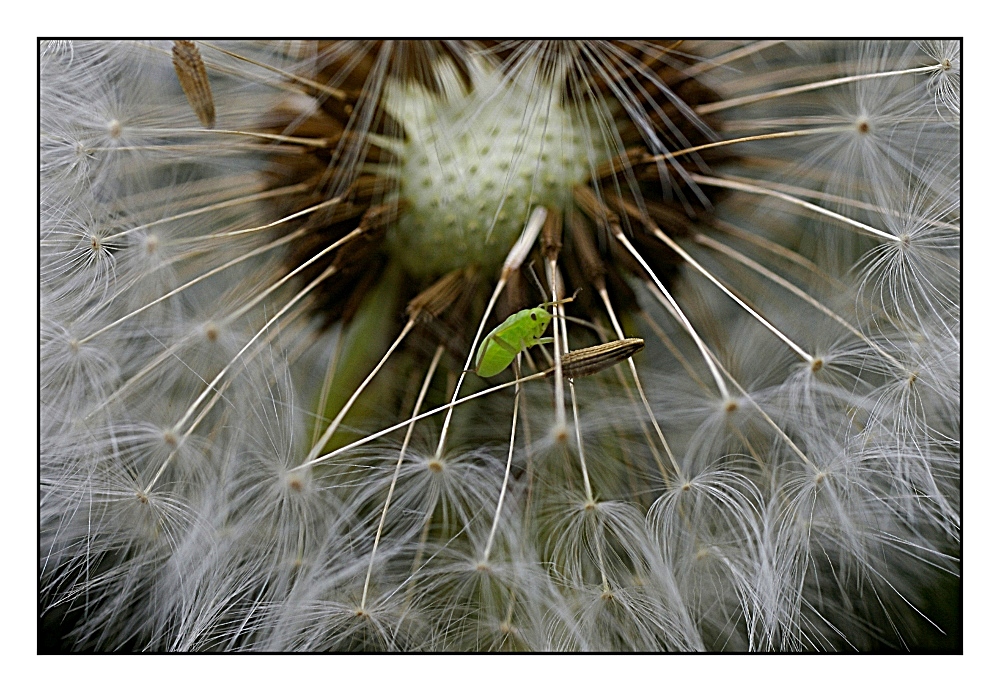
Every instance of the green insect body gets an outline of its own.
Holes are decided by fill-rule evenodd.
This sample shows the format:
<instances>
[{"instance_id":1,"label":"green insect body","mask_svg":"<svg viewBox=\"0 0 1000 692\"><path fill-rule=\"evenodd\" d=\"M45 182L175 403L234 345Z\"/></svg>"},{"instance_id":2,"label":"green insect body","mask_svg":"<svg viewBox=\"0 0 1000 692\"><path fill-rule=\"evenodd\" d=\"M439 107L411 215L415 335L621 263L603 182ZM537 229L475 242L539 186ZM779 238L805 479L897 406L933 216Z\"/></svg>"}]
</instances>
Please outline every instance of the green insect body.
<instances>
[{"instance_id":1,"label":"green insect body","mask_svg":"<svg viewBox=\"0 0 1000 692\"><path fill-rule=\"evenodd\" d=\"M552 338L541 338L554 316L543 306L522 310L510 316L483 339L477 352L475 370L476 374L482 377L490 377L503 371L510 365L521 350L540 344L553 342Z\"/></svg>"}]
</instances>

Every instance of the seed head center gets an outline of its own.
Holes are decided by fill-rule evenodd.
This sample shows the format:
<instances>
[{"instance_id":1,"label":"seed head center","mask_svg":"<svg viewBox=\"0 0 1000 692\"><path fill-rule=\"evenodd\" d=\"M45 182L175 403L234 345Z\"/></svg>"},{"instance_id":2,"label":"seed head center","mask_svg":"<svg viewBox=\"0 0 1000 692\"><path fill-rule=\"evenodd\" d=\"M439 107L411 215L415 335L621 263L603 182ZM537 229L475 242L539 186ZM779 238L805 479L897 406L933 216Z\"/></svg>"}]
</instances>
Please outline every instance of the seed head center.
<instances>
[{"instance_id":1,"label":"seed head center","mask_svg":"<svg viewBox=\"0 0 1000 692\"><path fill-rule=\"evenodd\" d=\"M453 85L438 96L417 85L399 86L389 92L384 106L405 128L405 140L392 147L400 154L399 191L407 205L404 213L388 234L390 252L414 275L430 277L473 264L488 271L498 268L523 228L532 208L538 205L561 209L569 203L573 186L585 182L592 167L607 157L594 118L579 108L567 108L557 88L502 76L494 67L482 66L472 72L471 87ZM548 94L549 98L538 98L539 92Z\"/></svg>"}]
</instances>

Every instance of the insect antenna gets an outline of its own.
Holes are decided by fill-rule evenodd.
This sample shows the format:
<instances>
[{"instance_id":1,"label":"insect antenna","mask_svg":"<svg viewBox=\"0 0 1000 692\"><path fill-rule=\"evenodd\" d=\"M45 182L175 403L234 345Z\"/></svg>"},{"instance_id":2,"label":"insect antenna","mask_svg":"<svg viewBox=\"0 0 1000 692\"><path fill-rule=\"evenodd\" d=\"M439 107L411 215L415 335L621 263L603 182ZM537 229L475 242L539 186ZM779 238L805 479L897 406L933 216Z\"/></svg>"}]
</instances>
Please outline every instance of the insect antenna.
<instances>
[{"instance_id":1,"label":"insect antenna","mask_svg":"<svg viewBox=\"0 0 1000 692\"><path fill-rule=\"evenodd\" d=\"M552 301L548 301L541 304L540 307L549 307L553 306L562 305L573 301L581 291L583 289L579 288L570 297ZM560 318L565 316L559 315Z\"/></svg>"},{"instance_id":2,"label":"insect antenna","mask_svg":"<svg viewBox=\"0 0 1000 692\"><path fill-rule=\"evenodd\" d=\"M539 307L550 307L554 305L560 305L571 302L575 299L582 289L578 288L572 296L554 301L546 301L541 303ZM546 291L538 276L534 269L534 260L527 266L536 285L543 297L547 297L549 295Z\"/></svg>"},{"instance_id":3,"label":"insect antenna","mask_svg":"<svg viewBox=\"0 0 1000 692\"><path fill-rule=\"evenodd\" d=\"M548 295L536 272L534 268L534 261L533 259L529 265L528 264L528 269L533 280L543 298L547 297Z\"/></svg>"}]
</instances>

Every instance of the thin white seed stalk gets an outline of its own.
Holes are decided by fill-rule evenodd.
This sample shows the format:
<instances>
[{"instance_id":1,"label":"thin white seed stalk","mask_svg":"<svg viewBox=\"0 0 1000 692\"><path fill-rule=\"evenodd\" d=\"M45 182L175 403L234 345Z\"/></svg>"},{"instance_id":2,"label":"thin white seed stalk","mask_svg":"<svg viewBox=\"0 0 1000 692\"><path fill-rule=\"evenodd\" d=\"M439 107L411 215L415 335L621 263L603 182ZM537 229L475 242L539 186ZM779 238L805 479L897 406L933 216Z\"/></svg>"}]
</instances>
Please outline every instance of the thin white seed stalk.
<instances>
[{"instance_id":1,"label":"thin white seed stalk","mask_svg":"<svg viewBox=\"0 0 1000 692\"><path fill-rule=\"evenodd\" d=\"M679 466L662 430L654 414L642 387L633 358L629 357L628 362L634 382L648 417L653 426L673 468L676 479L681 477ZM624 333L613 309L606 287L601 286L599 292L612 325L619 339L625 339ZM661 464L660 469L665 482L669 482L666 471Z\"/></svg>"},{"instance_id":2,"label":"thin white seed stalk","mask_svg":"<svg viewBox=\"0 0 1000 692\"><path fill-rule=\"evenodd\" d=\"M308 229L302 228L297 231L248 252L206 272L142 306L120 318L115 320L80 340L81 345L86 343L101 334L138 315L151 307L180 293L208 278L247 260L288 243L306 233Z\"/></svg>"},{"instance_id":3,"label":"thin white seed stalk","mask_svg":"<svg viewBox=\"0 0 1000 692\"><path fill-rule=\"evenodd\" d=\"M305 461L310 461L318 455L329 441L358 398L378 373L415 325L415 319L410 318L397 337L377 364L358 386L336 416L326 428L323 434L310 450L306 457Z\"/></svg>"},{"instance_id":4,"label":"thin white seed stalk","mask_svg":"<svg viewBox=\"0 0 1000 692\"><path fill-rule=\"evenodd\" d=\"M647 448L652 455L665 485L669 484L670 475L665 465L658 443L650 431L645 419L648 415L640 411L639 405L625 375L620 368L615 368L615 374L621 390L625 393L631 408L646 440ZM632 464L628 462L630 484L632 484L633 492L638 496L639 490L635 484L636 480Z\"/></svg>"},{"instance_id":5,"label":"thin white seed stalk","mask_svg":"<svg viewBox=\"0 0 1000 692\"><path fill-rule=\"evenodd\" d=\"M322 335L314 331L307 334L296 333L291 326L309 311L314 309L315 294L305 297L294 310L287 314L274 330L276 337L265 341L249 356L250 361L255 359L265 347L269 347L273 344L285 357L289 365L294 365L301 355L321 339ZM272 370L268 377L269 386L274 386L278 381L278 373Z\"/></svg>"},{"instance_id":6,"label":"thin white seed stalk","mask_svg":"<svg viewBox=\"0 0 1000 692\"><path fill-rule=\"evenodd\" d=\"M569 380L570 396L573 413L575 436L580 459L581 468L586 496L585 512L596 512L597 508L587 468L578 411L577 400L575 393L575 386L572 380ZM598 535L594 536L594 545L597 553L598 565L601 575L602 589L606 594L611 590L607 577L601 544L602 537L600 534L601 522L595 513L594 520Z\"/></svg>"},{"instance_id":7,"label":"thin white seed stalk","mask_svg":"<svg viewBox=\"0 0 1000 692\"><path fill-rule=\"evenodd\" d=\"M849 207L877 213L908 221L917 221L928 226L953 231L960 231L960 225L937 219L927 218L918 214L901 211L843 196L821 191L769 180L758 180L727 173L726 179L746 183L787 193L798 197L811 198Z\"/></svg>"},{"instance_id":8,"label":"thin white seed stalk","mask_svg":"<svg viewBox=\"0 0 1000 692\"><path fill-rule=\"evenodd\" d=\"M253 59L225 49L217 45L206 42L199 42L205 46L211 48L229 56L267 70L279 75L287 80L313 88L324 94L331 96L341 101L345 100L347 96L345 92L339 89L333 88L326 84L309 79Z\"/></svg>"},{"instance_id":9,"label":"thin white seed stalk","mask_svg":"<svg viewBox=\"0 0 1000 692\"><path fill-rule=\"evenodd\" d=\"M694 110L700 115L710 114L733 107L761 101L839 85L873 79L911 74L929 73L939 69L941 65L934 65L907 69L857 75L820 81L779 89L773 91L753 94L696 106Z\"/></svg>"},{"instance_id":10,"label":"thin white seed stalk","mask_svg":"<svg viewBox=\"0 0 1000 692\"><path fill-rule=\"evenodd\" d=\"M564 330L559 328L558 324L566 325L564 321L558 319L562 307L558 302L560 298L559 291L561 283L555 259L551 259L548 265L549 281L552 292L553 309L553 319L557 320L557 325L553 330L555 340L553 345L555 380L554 386L555 400L555 428L558 435L563 435L566 428L565 399L561 360L565 341L561 336Z\"/></svg>"},{"instance_id":11,"label":"thin white seed stalk","mask_svg":"<svg viewBox=\"0 0 1000 692\"><path fill-rule=\"evenodd\" d=\"M579 455L582 475L587 501L587 511L596 511L596 504L587 467L578 410L577 398L575 392L575 384L574 379L568 380L573 416L575 438ZM595 543L604 592L610 591L605 569L602 551L599 538ZM562 333L563 341L568 352L567 320L559 320L557 327L553 332ZM564 305L557 305L559 309L564 311ZM561 372L557 370L557 377L561 378ZM555 348L557 355L559 354L559 349ZM555 267L553 262L553 274L555 271Z\"/></svg>"},{"instance_id":12,"label":"thin white seed stalk","mask_svg":"<svg viewBox=\"0 0 1000 692\"><path fill-rule=\"evenodd\" d=\"M421 420L446 411L473 400L519 384L544 378L550 375L552 371L543 371L523 378L491 387L453 401L393 425L332 451L313 460L299 465L290 471L300 470L328 460L393 432L416 420Z\"/></svg>"},{"instance_id":13,"label":"thin white seed stalk","mask_svg":"<svg viewBox=\"0 0 1000 692\"><path fill-rule=\"evenodd\" d=\"M698 372L680 349L666 333L663 329L646 311L642 311L641 313L645 322L656 335L659 340L670 352L682 367L693 382L697 384L699 388L706 392L711 391L711 387L703 380ZM647 288L653 293L655 288L651 282L647 282Z\"/></svg>"},{"instance_id":14,"label":"thin white seed stalk","mask_svg":"<svg viewBox=\"0 0 1000 692\"><path fill-rule=\"evenodd\" d=\"M151 307L192 287L204 280L249 259L286 244L306 234L310 229L303 227L289 234L248 252L206 272L142 306L80 340L81 345L85 343L104 332L140 314ZM259 227L232 232L226 235L234 235L247 232L261 230L288 221L295 217L333 203L334 199L327 202ZM325 254L362 233L363 229L357 228L326 248L320 255ZM286 277L287 278L317 259L317 255Z\"/></svg>"},{"instance_id":15,"label":"thin white seed stalk","mask_svg":"<svg viewBox=\"0 0 1000 692\"><path fill-rule=\"evenodd\" d=\"M710 272L698 262L678 244L655 225L649 226L656 237L672 249L701 274L707 278L730 298L776 336L806 362L810 362L814 360L813 356L807 352L737 296Z\"/></svg>"},{"instance_id":16,"label":"thin white seed stalk","mask_svg":"<svg viewBox=\"0 0 1000 692\"><path fill-rule=\"evenodd\" d=\"M368 591L376 554L397 480L416 422L414 417L407 428L387 494L375 536L371 555L363 589L359 610L364 611ZM413 411L413 416L417 415L425 397L444 350L444 345L438 345L419 392Z\"/></svg>"},{"instance_id":17,"label":"thin white seed stalk","mask_svg":"<svg viewBox=\"0 0 1000 692\"><path fill-rule=\"evenodd\" d=\"M521 425L523 432L523 447L525 458L525 472L527 476L527 485L523 507L532 508L532 497L534 489L534 461L532 450L531 418L529 414L529 402L527 397L520 408L520 414L522 418ZM525 529L530 524L531 514L530 510L524 512Z\"/></svg>"},{"instance_id":18,"label":"thin white seed stalk","mask_svg":"<svg viewBox=\"0 0 1000 692\"><path fill-rule=\"evenodd\" d=\"M693 241L715 250L781 286L838 323L872 348L888 361L903 370L903 364L864 334L856 327L831 309L783 277L775 273L736 250L702 234L695 234Z\"/></svg>"},{"instance_id":19,"label":"thin white seed stalk","mask_svg":"<svg viewBox=\"0 0 1000 692\"><path fill-rule=\"evenodd\" d=\"M136 128L131 130L139 134L178 135L200 134L213 135L226 135L258 138L270 141L308 146L320 148L327 148L331 142L325 138L316 138L298 137L262 132L257 132L245 130L228 130L197 128L158 128L154 129Z\"/></svg>"},{"instance_id":20,"label":"thin white seed stalk","mask_svg":"<svg viewBox=\"0 0 1000 692\"><path fill-rule=\"evenodd\" d=\"M716 58L705 59L693 65L684 67L683 71L686 76L692 77L712 70L739 59L746 58L783 42L779 40L762 40L730 51Z\"/></svg>"},{"instance_id":21,"label":"thin white seed stalk","mask_svg":"<svg viewBox=\"0 0 1000 692\"><path fill-rule=\"evenodd\" d=\"M757 141L790 138L821 134L828 134L838 132L845 132L853 130L853 126L845 125L836 126L820 127L798 130L767 133L711 142L662 154L647 156L642 159L642 163L651 163L705 150L719 147Z\"/></svg>"},{"instance_id":22,"label":"thin white seed stalk","mask_svg":"<svg viewBox=\"0 0 1000 692\"><path fill-rule=\"evenodd\" d=\"M614 231L614 235L643 267L655 285L658 290L653 292L665 306L669 305L668 310L682 325L695 342L712 374L720 393L723 398L729 398L729 392L705 344L672 296L652 270L652 269L628 240L621 229L616 227Z\"/></svg>"},{"instance_id":23,"label":"thin white seed stalk","mask_svg":"<svg viewBox=\"0 0 1000 692\"><path fill-rule=\"evenodd\" d=\"M212 381L208 383L201 393L175 425L174 429L179 429L193 413L208 394L218 383L235 363L239 361L248 348L255 343L258 338L269 330L271 326L299 301L314 289L323 281L336 272L336 267L331 265L293 297L272 317L260 329L220 371Z\"/></svg>"},{"instance_id":24,"label":"thin white seed stalk","mask_svg":"<svg viewBox=\"0 0 1000 692\"><path fill-rule=\"evenodd\" d=\"M520 383L515 387L514 400L514 407L512 416L511 433L508 448L508 452L503 481L493 521L486 545L483 552L482 563L488 563L490 553L499 522L505 495L508 485L516 434L518 410L521 390ZM515 377L517 382L521 379L520 352L516 358L514 364Z\"/></svg>"},{"instance_id":25,"label":"thin white seed stalk","mask_svg":"<svg viewBox=\"0 0 1000 692\"><path fill-rule=\"evenodd\" d=\"M178 437L172 450L142 492L144 496L148 496L157 482L173 461L188 438L221 398L232 381L228 381L216 390L210 402L200 411L186 431ZM172 430L175 435L181 424L177 424Z\"/></svg>"},{"instance_id":26,"label":"thin white seed stalk","mask_svg":"<svg viewBox=\"0 0 1000 692\"><path fill-rule=\"evenodd\" d=\"M768 424L795 453L800 459L818 474L820 470L798 446L794 442L780 426L776 423L739 383L733 375L716 359L717 364L745 400L749 402Z\"/></svg>"},{"instance_id":27,"label":"thin white seed stalk","mask_svg":"<svg viewBox=\"0 0 1000 692\"><path fill-rule=\"evenodd\" d=\"M768 188L727 179L707 176L692 173L691 178L695 183L737 190L750 193L768 196L783 200L825 216L832 218L872 236L893 242L898 242L898 238L891 234L832 211L784 193Z\"/></svg>"},{"instance_id":28,"label":"thin white seed stalk","mask_svg":"<svg viewBox=\"0 0 1000 692\"><path fill-rule=\"evenodd\" d=\"M319 411L325 411L333 383L333 377L338 367L344 344L344 330L342 329L337 332L336 339L332 354L329 360L321 388L319 399L316 410ZM313 424L310 445L315 445L319 438L322 422L321 418Z\"/></svg>"},{"instance_id":29,"label":"thin white seed stalk","mask_svg":"<svg viewBox=\"0 0 1000 692\"><path fill-rule=\"evenodd\" d=\"M343 201L344 196L341 195L308 207L266 224L233 231L227 231L205 237L210 238L229 238L258 232L270 229L287 222L325 208L339 204Z\"/></svg>"},{"instance_id":30,"label":"thin white seed stalk","mask_svg":"<svg viewBox=\"0 0 1000 692\"><path fill-rule=\"evenodd\" d=\"M203 214L230 208L241 205L288 195L294 195L309 190L311 186L308 182L291 185L229 199L216 203L157 219L151 222L132 227L107 237L104 242L112 241L141 230L146 230L155 226ZM227 234L210 234L202 238L213 238L222 237Z\"/></svg>"},{"instance_id":31,"label":"thin white seed stalk","mask_svg":"<svg viewBox=\"0 0 1000 692\"><path fill-rule=\"evenodd\" d=\"M100 411L111 402L121 397L129 390L153 372L165 362L176 357L176 353L188 343L184 341L178 341L167 348L112 392L86 416L89 417ZM228 325L245 313L271 292L270 288L241 305L240 309L222 318L218 322L219 326L224 327ZM307 297L285 322L290 323L312 304L312 297ZM283 334L285 326L279 326L278 332Z\"/></svg>"},{"instance_id":32,"label":"thin white seed stalk","mask_svg":"<svg viewBox=\"0 0 1000 692\"><path fill-rule=\"evenodd\" d=\"M745 230L729 222L718 219L711 219L710 226L726 234L740 239L771 254L806 270L810 276L819 277L840 291L847 291L847 286L834 277L823 271L819 266L797 253L775 242L756 234Z\"/></svg>"},{"instance_id":33,"label":"thin white seed stalk","mask_svg":"<svg viewBox=\"0 0 1000 692\"><path fill-rule=\"evenodd\" d=\"M497 301L511 274L519 268L533 247L546 218L546 210L542 207L536 207L532 213L522 233L509 252L503 266L500 278L488 303L478 327L463 368L452 396L451 405L448 409L437 448L435 452L435 458L440 459L443 454L452 417L452 409L458 398L460 390L473 359L487 321Z\"/></svg>"},{"instance_id":34,"label":"thin white seed stalk","mask_svg":"<svg viewBox=\"0 0 1000 692\"><path fill-rule=\"evenodd\" d=\"M573 411L575 438L580 459L581 470L588 504L594 504L594 497L587 468L581 430L580 428L575 391L575 385L571 379L569 383L571 403Z\"/></svg>"}]
</instances>

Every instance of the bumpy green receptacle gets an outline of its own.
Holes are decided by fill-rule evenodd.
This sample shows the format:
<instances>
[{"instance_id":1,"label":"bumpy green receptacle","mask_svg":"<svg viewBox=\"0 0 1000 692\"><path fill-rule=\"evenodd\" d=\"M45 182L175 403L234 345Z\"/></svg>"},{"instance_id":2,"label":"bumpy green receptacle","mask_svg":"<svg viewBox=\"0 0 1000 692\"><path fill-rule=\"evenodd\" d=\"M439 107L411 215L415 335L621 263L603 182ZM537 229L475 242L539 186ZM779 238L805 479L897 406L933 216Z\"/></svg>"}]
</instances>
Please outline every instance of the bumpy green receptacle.
<instances>
[{"instance_id":1,"label":"bumpy green receptacle","mask_svg":"<svg viewBox=\"0 0 1000 692\"><path fill-rule=\"evenodd\" d=\"M531 74L511 79L485 64L472 69L472 89L467 89L443 66L438 73L445 76L442 95L431 94L418 84L397 85L386 91L385 108L405 129L405 142L379 142L395 150L401 159L400 194L409 207L389 234L389 245L395 258L413 275L430 278L473 263L489 271L498 267L523 228L533 206L565 207L574 185L587 180L593 167L606 158L608 149L589 107L562 103L561 90Z\"/></svg>"}]
</instances>

